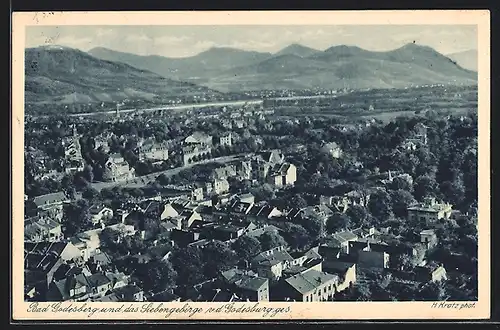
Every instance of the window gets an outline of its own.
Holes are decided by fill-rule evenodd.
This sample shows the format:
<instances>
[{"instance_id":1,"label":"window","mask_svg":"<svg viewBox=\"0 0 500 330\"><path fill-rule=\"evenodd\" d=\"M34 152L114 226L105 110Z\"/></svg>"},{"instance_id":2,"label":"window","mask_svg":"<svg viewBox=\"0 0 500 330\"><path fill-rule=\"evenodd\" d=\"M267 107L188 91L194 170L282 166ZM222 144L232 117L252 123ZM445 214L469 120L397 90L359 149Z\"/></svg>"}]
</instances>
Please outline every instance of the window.
<instances>
[{"instance_id":1,"label":"window","mask_svg":"<svg viewBox=\"0 0 500 330\"><path fill-rule=\"evenodd\" d=\"M325 285L324 290L323 292L326 293L327 289L327 287Z\"/></svg>"},{"instance_id":2,"label":"window","mask_svg":"<svg viewBox=\"0 0 500 330\"><path fill-rule=\"evenodd\" d=\"M309 300L309 297L307 295L306 297L306 302L310 301Z\"/></svg>"}]
</instances>

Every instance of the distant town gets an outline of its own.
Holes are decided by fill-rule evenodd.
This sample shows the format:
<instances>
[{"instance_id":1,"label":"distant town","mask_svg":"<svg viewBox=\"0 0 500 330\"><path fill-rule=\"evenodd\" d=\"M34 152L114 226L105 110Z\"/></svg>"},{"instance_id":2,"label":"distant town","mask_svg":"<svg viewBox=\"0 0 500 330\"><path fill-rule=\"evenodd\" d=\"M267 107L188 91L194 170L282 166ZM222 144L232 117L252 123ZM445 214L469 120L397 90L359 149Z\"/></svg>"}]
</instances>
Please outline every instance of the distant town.
<instances>
[{"instance_id":1,"label":"distant town","mask_svg":"<svg viewBox=\"0 0 500 330\"><path fill-rule=\"evenodd\" d=\"M477 111L447 112L417 106L391 118L376 117L379 104L365 103L362 117L339 117L322 111L335 101L315 97L289 98L298 94L282 92L275 99L222 105L212 104L140 111L116 103L112 109L98 115L49 114L25 119L25 228L24 233L25 297L27 301L158 301L227 302L250 301L396 301L477 300ZM448 89L454 99L468 88ZM327 95L353 95L348 90L325 93ZM432 93L446 89L442 86L427 86ZM394 95L400 91L362 91ZM347 111L353 105L346 101L340 107Z\"/></svg>"}]
</instances>

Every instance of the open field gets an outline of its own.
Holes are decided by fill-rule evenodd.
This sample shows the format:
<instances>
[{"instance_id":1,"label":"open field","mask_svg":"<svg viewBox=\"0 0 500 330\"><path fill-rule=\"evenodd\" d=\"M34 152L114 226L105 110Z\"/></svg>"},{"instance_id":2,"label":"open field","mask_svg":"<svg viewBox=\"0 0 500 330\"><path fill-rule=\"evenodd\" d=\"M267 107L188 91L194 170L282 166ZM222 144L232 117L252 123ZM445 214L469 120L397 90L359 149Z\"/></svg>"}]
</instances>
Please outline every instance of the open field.
<instances>
[{"instance_id":1,"label":"open field","mask_svg":"<svg viewBox=\"0 0 500 330\"><path fill-rule=\"evenodd\" d=\"M347 94L318 99L286 100L270 104L265 102L266 105L274 108L277 115L288 116L319 116L358 119L371 119L390 120L400 116L422 116L431 111L441 114L465 114L470 111L477 111L477 86L438 86L431 87L408 89L397 89L362 91L356 91Z\"/></svg>"}]
</instances>

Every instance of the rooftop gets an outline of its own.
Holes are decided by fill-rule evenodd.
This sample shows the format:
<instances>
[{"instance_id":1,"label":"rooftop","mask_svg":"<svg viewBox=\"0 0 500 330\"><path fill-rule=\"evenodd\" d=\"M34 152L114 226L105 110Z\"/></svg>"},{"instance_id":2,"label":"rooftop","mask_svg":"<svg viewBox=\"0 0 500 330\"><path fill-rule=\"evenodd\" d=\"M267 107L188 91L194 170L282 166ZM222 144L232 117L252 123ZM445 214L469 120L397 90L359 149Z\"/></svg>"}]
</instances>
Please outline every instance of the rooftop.
<instances>
[{"instance_id":1,"label":"rooftop","mask_svg":"<svg viewBox=\"0 0 500 330\"><path fill-rule=\"evenodd\" d=\"M288 261L292 261L294 260L292 256L285 250L284 249L280 250L275 249L277 250L272 249L274 250L270 250L262 252L255 257L252 261L259 264L266 265L266 264L270 265L274 265L283 262Z\"/></svg>"},{"instance_id":2,"label":"rooftop","mask_svg":"<svg viewBox=\"0 0 500 330\"><path fill-rule=\"evenodd\" d=\"M247 276L243 276L242 278L235 282L236 286L242 289L253 291L258 291L261 287L267 283L268 283L268 279L267 278L257 277Z\"/></svg>"},{"instance_id":3,"label":"rooftop","mask_svg":"<svg viewBox=\"0 0 500 330\"><path fill-rule=\"evenodd\" d=\"M318 287L326 283L334 281L338 281L339 277L335 275L317 271L317 270L312 269L303 273L297 274L293 276L286 279L285 281L296 290L301 294L305 294L310 292L314 290Z\"/></svg>"},{"instance_id":4,"label":"rooftop","mask_svg":"<svg viewBox=\"0 0 500 330\"><path fill-rule=\"evenodd\" d=\"M40 207L44 205L57 203L61 203L69 200L69 199L65 194L64 192L57 192L55 193L47 194L34 197L33 201L37 207Z\"/></svg>"}]
</instances>

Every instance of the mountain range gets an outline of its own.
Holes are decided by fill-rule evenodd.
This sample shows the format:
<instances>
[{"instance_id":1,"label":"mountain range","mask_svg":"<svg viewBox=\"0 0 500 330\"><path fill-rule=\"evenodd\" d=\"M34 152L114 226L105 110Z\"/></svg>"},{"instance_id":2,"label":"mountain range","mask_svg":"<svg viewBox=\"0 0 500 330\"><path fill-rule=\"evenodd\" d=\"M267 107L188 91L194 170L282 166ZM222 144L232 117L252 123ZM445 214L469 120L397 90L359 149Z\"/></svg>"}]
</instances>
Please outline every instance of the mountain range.
<instances>
[{"instance_id":1,"label":"mountain range","mask_svg":"<svg viewBox=\"0 0 500 330\"><path fill-rule=\"evenodd\" d=\"M25 49L25 86L26 102L58 103L117 101L128 99L136 99L162 102L166 97L216 95L222 92L236 92L269 89L283 89L400 88L418 85L442 83L447 84L477 84L477 73L459 66L451 59L426 46L408 44L395 50L383 52L368 51L355 46L334 46L322 51L296 44L292 44L276 53L255 52L231 48L212 48L192 57L180 58L170 58L159 56L143 56L115 51L104 48L95 48L87 52L65 47L47 46Z\"/></svg>"},{"instance_id":2,"label":"mountain range","mask_svg":"<svg viewBox=\"0 0 500 330\"><path fill-rule=\"evenodd\" d=\"M447 55L448 57L456 62L462 67L469 70L476 71L478 70L477 66L479 65L477 64L478 58L478 51L476 50L466 50L468 51L464 51L450 54Z\"/></svg>"},{"instance_id":3,"label":"mountain range","mask_svg":"<svg viewBox=\"0 0 500 330\"><path fill-rule=\"evenodd\" d=\"M66 47L56 46L44 46L25 49L25 101L29 103L81 103L104 102L117 102L127 99L158 101L170 97L200 95L207 92L216 93L207 88L190 83L176 81L146 70L136 68L124 63L101 60L82 51Z\"/></svg>"},{"instance_id":4,"label":"mountain range","mask_svg":"<svg viewBox=\"0 0 500 330\"><path fill-rule=\"evenodd\" d=\"M297 44L293 44L274 54L228 48L212 48L195 56L183 58L170 58L158 56L142 56L118 52L103 48L94 48L88 52L92 55L105 60L123 62L139 68L152 71L169 78L191 82L224 92L264 89L353 88L398 88L417 85L443 83L466 84L475 84L477 77L475 72L462 68L450 59L431 48L411 43L394 50L383 52L368 51L355 46L334 46L322 51Z\"/></svg>"}]
</instances>

